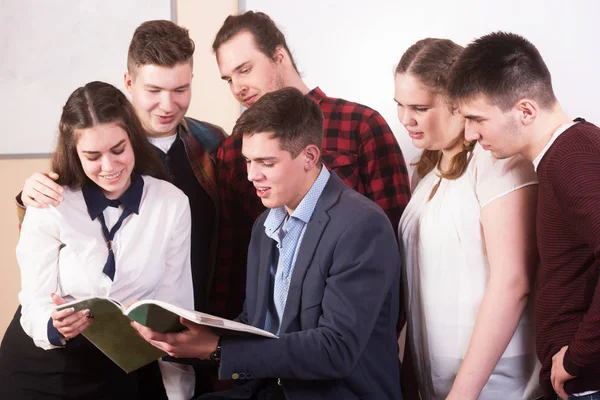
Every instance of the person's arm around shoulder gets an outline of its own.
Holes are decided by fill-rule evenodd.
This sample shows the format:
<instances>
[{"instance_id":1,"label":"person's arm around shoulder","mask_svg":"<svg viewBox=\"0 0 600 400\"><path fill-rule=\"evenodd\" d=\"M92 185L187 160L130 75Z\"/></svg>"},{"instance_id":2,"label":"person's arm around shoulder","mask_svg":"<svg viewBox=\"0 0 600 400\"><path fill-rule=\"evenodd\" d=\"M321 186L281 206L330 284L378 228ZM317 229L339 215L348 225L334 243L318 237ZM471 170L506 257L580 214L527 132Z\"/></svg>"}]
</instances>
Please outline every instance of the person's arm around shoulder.
<instances>
[{"instance_id":1,"label":"person's arm around shoulder","mask_svg":"<svg viewBox=\"0 0 600 400\"><path fill-rule=\"evenodd\" d=\"M554 159L553 167L549 172L552 177L553 191L566 218L591 249L595 258L597 266L600 262L600 190L600 157L597 152L577 151L569 151ZM598 365L600 361L600 278L595 284L593 299L586 314L582 320L569 345L562 348L553 359L551 378L555 391L566 399L563 386L566 381L581 374L589 365Z\"/></svg>"},{"instance_id":2,"label":"person's arm around shoulder","mask_svg":"<svg viewBox=\"0 0 600 400\"><path fill-rule=\"evenodd\" d=\"M515 331L528 301L538 263L535 224L537 197L537 187L532 166L522 159L495 160L485 168L492 168L492 174L480 174L481 183L495 192L478 193L482 202L481 221L489 265L490 273L484 296L479 308L476 321L467 352L447 399L477 399L495 367L508 345ZM481 156L488 157L487 153Z\"/></svg>"},{"instance_id":3,"label":"person's arm around shoulder","mask_svg":"<svg viewBox=\"0 0 600 400\"><path fill-rule=\"evenodd\" d=\"M16 203L19 231L21 228L25 215L27 207L44 208L49 205L56 206L63 200L62 196L63 188L54 181L59 178L57 174L52 171L47 174L41 173L35 173L25 181L24 189L15 197Z\"/></svg>"},{"instance_id":4,"label":"person's arm around shoulder","mask_svg":"<svg viewBox=\"0 0 600 400\"><path fill-rule=\"evenodd\" d=\"M39 208L45 208L48 206L57 206L63 201L63 189L59 184L55 182L59 176L54 172L44 173L36 172L28 178L25 182L22 192L16 196L17 206L23 210L28 207Z\"/></svg>"}]
</instances>

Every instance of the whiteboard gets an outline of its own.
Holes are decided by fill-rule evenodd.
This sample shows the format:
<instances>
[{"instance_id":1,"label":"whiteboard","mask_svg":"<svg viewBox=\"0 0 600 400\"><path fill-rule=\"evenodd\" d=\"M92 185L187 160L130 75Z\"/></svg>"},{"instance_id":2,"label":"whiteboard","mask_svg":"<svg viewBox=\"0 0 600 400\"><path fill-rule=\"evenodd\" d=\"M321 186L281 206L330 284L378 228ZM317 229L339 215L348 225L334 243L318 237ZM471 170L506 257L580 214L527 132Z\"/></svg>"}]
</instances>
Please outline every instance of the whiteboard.
<instances>
[{"instance_id":1,"label":"whiteboard","mask_svg":"<svg viewBox=\"0 0 600 400\"><path fill-rule=\"evenodd\" d=\"M135 30L143 21L157 19L172 19L172 0L95 0L91 1L69 0L0 0L0 125L2 134L0 142L0 155L14 157L35 154L46 154L54 151L62 107L72 91L90 81L99 80L111 83L123 90L123 75L126 70L127 53L130 40Z\"/></svg>"},{"instance_id":2,"label":"whiteboard","mask_svg":"<svg viewBox=\"0 0 600 400\"><path fill-rule=\"evenodd\" d=\"M327 95L366 104L380 112L394 131L408 164L415 159L419 152L412 144L405 130L397 120L394 94L393 71L404 51L417 40L427 37L449 38L463 46L473 39L498 29L524 35L539 49L552 75L555 94L568 115L574 118L580 116L600 126L600 46L597 41L600 37L600 1L594 0L567 1L563 0L512 0L496 1L462 0L446 1L369 0L311 0L291 1L269 0L246 0L243 5L246 10L263 11L275 21L283 32L303 78L310 88L320 86Z\"/></svg>"}]
</instances>

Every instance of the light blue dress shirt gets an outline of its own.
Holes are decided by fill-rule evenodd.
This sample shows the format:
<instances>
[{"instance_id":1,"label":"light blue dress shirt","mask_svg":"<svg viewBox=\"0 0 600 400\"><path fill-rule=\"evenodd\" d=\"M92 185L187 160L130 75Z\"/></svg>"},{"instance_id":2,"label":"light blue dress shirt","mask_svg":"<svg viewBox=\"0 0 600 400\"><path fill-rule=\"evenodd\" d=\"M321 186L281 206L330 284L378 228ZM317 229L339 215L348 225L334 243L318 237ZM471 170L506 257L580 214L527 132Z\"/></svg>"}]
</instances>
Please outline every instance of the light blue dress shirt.
<instances>
[{"instance_id":1,"label":"light blue dress shirt","mask_svg":"<svg viewBox=\"0 0 600 400\"><path fill-rule=\"evenodd\" d=\"M285 206L271 209L264 223L266 235L274 240L277 249L273 253L273 258L270 269L270 280L269 303L265 323L265 330L278 334L282 320L292 275L300 247L305 233L306 227L312 216L318 200L330 177L330 173L323 164L319 175L307 193L296 208L290 217Z\"/></svg>"}]
</instances>

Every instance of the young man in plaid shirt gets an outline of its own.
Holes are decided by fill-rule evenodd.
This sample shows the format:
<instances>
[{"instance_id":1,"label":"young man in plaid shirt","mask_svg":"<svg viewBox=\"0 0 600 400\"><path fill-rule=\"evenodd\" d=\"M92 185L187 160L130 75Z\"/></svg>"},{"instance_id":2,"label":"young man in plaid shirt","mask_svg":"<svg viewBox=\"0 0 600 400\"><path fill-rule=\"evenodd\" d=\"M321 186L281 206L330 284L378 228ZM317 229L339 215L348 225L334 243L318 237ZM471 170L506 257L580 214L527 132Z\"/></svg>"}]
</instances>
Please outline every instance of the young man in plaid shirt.
<instances>
[{"instance_id":1,"label":"young man in plaid shirt","mask_svg":"<svg viewBox=\"0 0 600 400\"><path fill-rule=\"evenodd\" d=\"M322 150L322 159L327 168L334 172L350 187L363 194L378 204L384 210L395 231L402 213L410 197L409 180L404 159L395 137L383 117L374 110L359 104L326 96L318 87L310 90L300 76L282 33L265 13L249 11L241 15L228 17L216 36L213 46L222 79L228 83L233 94L242 105L249 107L264 94L286 87L294 87L318 103L324 115L324 132ZM247 178L246 161L241 153L242 137L231 136L224 141L218 152L217 178L220 198L220 221L218 271L213 282L210 303L211 310L214 314L234 319L241 311L245 294L246 253L254 221L264 209L253 185Z\"/></svg>"}]
</instances>

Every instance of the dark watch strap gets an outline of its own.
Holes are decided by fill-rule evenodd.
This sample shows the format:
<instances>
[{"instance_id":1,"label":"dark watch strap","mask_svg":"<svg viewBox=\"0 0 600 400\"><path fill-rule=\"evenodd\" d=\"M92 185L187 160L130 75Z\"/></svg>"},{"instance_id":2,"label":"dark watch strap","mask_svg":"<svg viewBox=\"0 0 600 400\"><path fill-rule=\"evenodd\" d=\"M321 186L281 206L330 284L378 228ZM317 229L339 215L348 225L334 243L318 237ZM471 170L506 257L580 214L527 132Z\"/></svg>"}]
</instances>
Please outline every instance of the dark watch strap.
<instances>
[{"instance_id":1,"label":"dark watch strap","mask_svg":"<svg viewBox=\"0 0 600 400\"><path fill-rule=\"evenodd\" d=\"M210 360L220 363L221 359L221 337L219 337L216 348L209 356Z\"/></svg>"}]
</instances>

